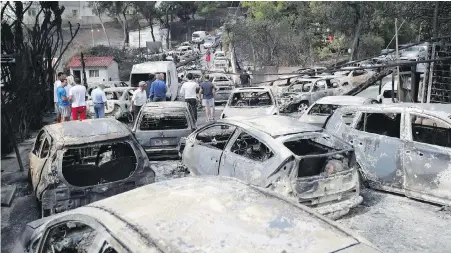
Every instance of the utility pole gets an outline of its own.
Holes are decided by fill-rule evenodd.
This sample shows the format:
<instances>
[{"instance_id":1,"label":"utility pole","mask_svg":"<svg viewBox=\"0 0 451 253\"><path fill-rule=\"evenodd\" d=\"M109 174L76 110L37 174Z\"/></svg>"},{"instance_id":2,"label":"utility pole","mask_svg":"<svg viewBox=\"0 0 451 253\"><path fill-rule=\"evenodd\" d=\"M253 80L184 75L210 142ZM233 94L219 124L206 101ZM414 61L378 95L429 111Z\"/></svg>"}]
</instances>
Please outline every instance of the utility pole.
<instances>
[{"instance_id":1,"label":"utility pole","mask_svg":"<svg viewBox=\"0 0 451 253\"><path fill-rule=\"evenodd\" d=\"M86 73L85 69L85 65L84 56L82 52L81 55L81 61L82 67L83 79L83 83L86 88L88 88L87 81Z\"/></svg>"},{"instance_id":2,"label":"utility pole","mask_svg":"<svg viewBox=\"0 0 451 253\"><path fill-rule=\"evenodd\" d=\"M91 26L92 40L92 46L94 47L95 46L94 35L93 25L91 22Z\"/></svg>"},{"instance_id":3,"label":"utility pole","mask_svg":"<svg viewBox=\"0 0 451 253\"><path fill-rule=\"evenodd\" d=\"M397 66L397 70L398 92L398 97L399 101L404 101L404 91L401 83L400 70L399 65ZM398 33L398 29L397 18L395 18L395 27L396 35L395 33L396 41L396 59L398 64L399 64L399 52Z\"/></svg>"}]
</instances>

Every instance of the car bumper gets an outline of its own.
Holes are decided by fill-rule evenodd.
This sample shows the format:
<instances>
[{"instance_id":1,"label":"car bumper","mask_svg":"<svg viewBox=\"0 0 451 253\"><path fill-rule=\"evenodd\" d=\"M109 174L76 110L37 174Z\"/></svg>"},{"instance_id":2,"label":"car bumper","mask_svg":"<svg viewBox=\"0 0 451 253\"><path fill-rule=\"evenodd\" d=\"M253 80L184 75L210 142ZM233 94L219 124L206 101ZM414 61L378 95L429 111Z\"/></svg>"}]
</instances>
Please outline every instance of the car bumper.
<instances>
[{"instance_id":1,"label":"car bumper","mask_svg":"<svg viewBox=\"0 0 451 253\"><path fill-rule=\"evenodd\" d=\"M159 148L145 148L145 150L150 160L151 159L171 158L179 158L179 150L177 146L173 146L175 147Z\"/></svg>"},{"instance_id":2,"label":"car bumper","mask_svg":"<svg viewBox=\"0 0 451 253\"><path fill-rule=\"evenodd\" d=\"M333 219L337 219L349 213L350 209L355 207L362 203L363 199L363 197L359 195L357 195L352 198L346 200L331 204L324 205L324 206L315 207L311 208L313 209L317 212L329 218Z\"/></svg>"}]
</instances>

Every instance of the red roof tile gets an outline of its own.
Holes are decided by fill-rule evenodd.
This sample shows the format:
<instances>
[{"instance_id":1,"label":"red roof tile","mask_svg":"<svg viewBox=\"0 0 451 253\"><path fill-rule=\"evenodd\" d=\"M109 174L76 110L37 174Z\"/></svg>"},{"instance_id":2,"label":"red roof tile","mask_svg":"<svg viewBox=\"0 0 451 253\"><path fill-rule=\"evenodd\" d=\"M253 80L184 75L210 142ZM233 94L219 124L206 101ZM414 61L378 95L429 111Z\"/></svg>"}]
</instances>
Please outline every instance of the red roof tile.
<instances>
[{"instance_id":1,"label":"red roof tile","mask_svg":"<svg viewBox=\"0 0 451 253\"><path fill-rule=\"evenodd\" d=\"M86 56L88 57L84 57L85 65L85 67L107 67L113 62L114 58L115 57L110 56L102 57L92 57ZM82 67L81 60L81 56L74 56L69 62L68 64L68 68L71 68Z\"/></svg>"}]
</instances>

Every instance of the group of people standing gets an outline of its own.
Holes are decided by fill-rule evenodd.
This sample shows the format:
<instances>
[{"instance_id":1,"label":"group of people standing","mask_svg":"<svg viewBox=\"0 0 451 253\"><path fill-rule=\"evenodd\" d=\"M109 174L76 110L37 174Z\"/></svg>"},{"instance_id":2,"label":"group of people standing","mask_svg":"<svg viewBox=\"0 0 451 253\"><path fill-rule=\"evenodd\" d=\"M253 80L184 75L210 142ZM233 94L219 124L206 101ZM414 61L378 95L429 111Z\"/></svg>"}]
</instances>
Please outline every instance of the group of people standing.
<instances>
[{"instance_id":1,"label":"group of people standing","mask_svg":"<svg viewBox=\"0 0 451 253\"><path fill-rule=\"evenodd\" d=\"M141 80L138 84L138 88L133 94L130 107L130 110L134 115L135 120L141 108L145 103L150 101L155 102L166 101L167 86L166 85L165 78L163 73L157 73L154 81L155 75L151 74L149 76L149 80L146 82Z\"/></svg>"},{"instance_id":2,"label":"group of people standing","mask_svg":"<svg viewBox=\"0 0 451 253\"><path fill-rule=\"evenodd\" d=\"M67 76L60 71L57 76L57 79L54 84L54 99L56 118L57 123L69 121L72 115L72 120L86 120L86 87L81 84L80 78L75 78L71 75ZM92 96L94 104L95 118L104 118L104 107L106 104L106 97L102 87L100 86L92 91Z\"/></svg>"},{"instance_id":3,"label":"group of people standing","mask_svg":"<svg viewBox=\"0 0 451 253\"><path fill-rule=\"evenodd\" d=\"M215 106L214 98L217 88L212 82L213 78L212 76L205 76L205 80L199 84L194 80L192 73L188 73L186 77L187 77L188 81L184 82L181 87L180 91L181 95L184 95L185 102L189 104L193 117L197 122L197 93L199 95L199 101L201 101L205 109L206 117L207 122L214 120L214 116Z\"/></svg>"}]
</instances>

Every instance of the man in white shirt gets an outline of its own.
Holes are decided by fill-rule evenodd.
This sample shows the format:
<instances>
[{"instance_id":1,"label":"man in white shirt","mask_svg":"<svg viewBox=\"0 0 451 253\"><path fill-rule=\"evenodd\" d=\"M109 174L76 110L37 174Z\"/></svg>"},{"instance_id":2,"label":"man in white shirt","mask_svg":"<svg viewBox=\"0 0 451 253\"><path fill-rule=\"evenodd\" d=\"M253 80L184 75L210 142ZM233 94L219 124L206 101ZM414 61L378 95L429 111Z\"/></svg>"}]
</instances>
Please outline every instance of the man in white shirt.
<instances>
[{"instance_id":1,"label":"man in white shirt","mask_svg":"<svg viewBox=\"0 0 451 253\"><path fill-rule=\"evenodd\" d=\"M193 81L193 77L192 73L188 73L187 76L188 81L182 84L180 91L181 95L184 95L185 102L187 102L190 108L191 112L192 115L195 122L197 121L197 89L199 88L199 84L197 82Z\"/></svg>"},{"instance_id":2,"label":"man in white shirt","mask_svg":"<svg viewBox=\"0 0 451 253\"><path fill-rule=\"evenodd\" d=\"M69 73L69 76L67 76L68 85L71 85L72 88L75 84L75 81L73 75Z\"/></svg>"},{"instance_id":3,"label":"man in white shirt","mask_svg":"<svg viewBox=\"0 0 451 253\"><path fill-rule=\"evenodd\" d=\"M95 113L94 118L104 118L104 116L105 106L107 109L107 100L104 90L103 92L104 86L105 85L101 84L91 92L91 96L94 107L94 111Z\"/></svg>"},{"instance_id":4,"label":"man in white shirt","mask_svg":"<svg viewBox=\"0 0 451 253\"><path fill-rule=\"evenodd\" d=\"M130 107L130 111L134 113L134 118L136 121L137 117L137 116L142 106L146 103L147 99L147 97L145 87L146 83L144 81L140 81L138 85L139 85L138 89L136 90L135 91L132 98Z\"/></svg>"},{"instance_id":5,"label":"man in white shirt","mask_svg":"<svg viewBox=\"0 0 451 253\"><path fill-rule=\"evenodd\" d=\"M86 90L85 86L81 85L81 81L79 78L75 78L75 86L72 87L69 92L69 98L72 103L72 119L74 120L78 120L78 116L80 115L80 121L86 119L86 100L85 102L86 94Z\"/></svg>"},{"instance_id":6,"label":"man in white shirt","mask_svg":"<svg viewBox=\"0 0 451 253\"><path fill-rule=\"evenodd\" d=\"M56 122L59 123L61 122L61 113L59 107L57 93L57 87L61 85L61 76L64 74L61 72L59 72L57 76L57 80L54 83L54 101L56 117Z\"/></svg>"}]
</instances>

